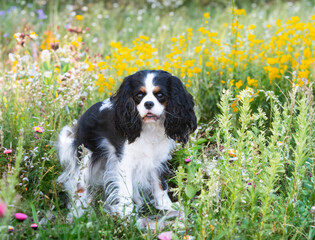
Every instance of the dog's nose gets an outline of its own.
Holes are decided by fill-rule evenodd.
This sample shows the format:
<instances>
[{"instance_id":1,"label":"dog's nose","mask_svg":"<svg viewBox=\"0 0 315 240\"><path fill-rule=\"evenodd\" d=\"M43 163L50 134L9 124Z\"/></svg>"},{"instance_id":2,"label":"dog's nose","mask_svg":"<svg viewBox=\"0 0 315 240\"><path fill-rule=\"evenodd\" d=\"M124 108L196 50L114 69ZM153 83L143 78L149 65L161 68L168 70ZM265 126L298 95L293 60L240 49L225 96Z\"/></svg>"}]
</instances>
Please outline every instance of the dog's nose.
<instances>
[{"instance_id":1,"label":"dog's nose","mask_svg":"<svg viewBox=\"0 0 315 240\"><path fill-rule=\"evenodd\" d=\"M154 106L154 103L152 101L148 101L144 103L145 108L149 110L150 109Z\"/></svg>"}]
</instances>

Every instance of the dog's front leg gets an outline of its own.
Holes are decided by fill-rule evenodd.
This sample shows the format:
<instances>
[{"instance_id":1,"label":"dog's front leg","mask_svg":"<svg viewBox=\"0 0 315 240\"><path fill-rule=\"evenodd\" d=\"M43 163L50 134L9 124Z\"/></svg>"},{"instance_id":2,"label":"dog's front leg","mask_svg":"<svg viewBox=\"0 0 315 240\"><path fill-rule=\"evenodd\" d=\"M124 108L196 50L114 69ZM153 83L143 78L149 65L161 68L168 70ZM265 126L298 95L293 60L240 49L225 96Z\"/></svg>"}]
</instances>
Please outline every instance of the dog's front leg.
<instances>
[{"instance_id":1,"label":"dog's front leg","mask_svg":"<svg viewBox=\"0 0 315 240\"><path fill-rule=\"evenodd\" d=\"M133 199L132 201L133 195L132 174L132 172L128 166L122 164L119 166L118 187L118 196L119 202L117 206L115 208L115 212L117 212L122 216L127 216L131 214L133 210Z\"/></svg>"},{"instance_id":2,"label":"dog's front leg","mask_svg":"<svg viewBox=\"0 0 315 240\"><path fill-rule=\"evenodd\" d=\"M173 210L172 207L172 202L169 197L168 194L168 190L167 185L164 179L161 179L164 177L160 177L157 181L154 181L153 191L153 195L156 209L163 210Z\"/></svg>"}]
</instances>

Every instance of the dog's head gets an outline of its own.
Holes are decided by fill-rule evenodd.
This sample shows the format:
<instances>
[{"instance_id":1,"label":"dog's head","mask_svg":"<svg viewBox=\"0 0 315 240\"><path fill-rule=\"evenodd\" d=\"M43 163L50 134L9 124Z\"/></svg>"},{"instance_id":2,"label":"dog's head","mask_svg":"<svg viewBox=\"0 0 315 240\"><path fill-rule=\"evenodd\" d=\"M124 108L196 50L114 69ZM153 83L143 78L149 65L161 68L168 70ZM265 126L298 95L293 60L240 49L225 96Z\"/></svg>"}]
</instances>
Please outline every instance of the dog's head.
<instances>
[{"instance_id":1,"label":"dog's head","mask_svg":"<svg viewBox=\"0 0 315 240\"><path fill-rule=\"evenodd\" d=\"M125 78L119 89L111 99L115 105L115 110L116 128L131 144L136 138L140 136L143 124L152 124L163 121L166 135L173 139L183 143L187 142L189 134L193 132L197 127L196 118L193 108L194 104L192 96L186 91L181 81L177 77L173 76L167 72L159 70L144 70L136 73Z\"/></svg>"}]
</instances>

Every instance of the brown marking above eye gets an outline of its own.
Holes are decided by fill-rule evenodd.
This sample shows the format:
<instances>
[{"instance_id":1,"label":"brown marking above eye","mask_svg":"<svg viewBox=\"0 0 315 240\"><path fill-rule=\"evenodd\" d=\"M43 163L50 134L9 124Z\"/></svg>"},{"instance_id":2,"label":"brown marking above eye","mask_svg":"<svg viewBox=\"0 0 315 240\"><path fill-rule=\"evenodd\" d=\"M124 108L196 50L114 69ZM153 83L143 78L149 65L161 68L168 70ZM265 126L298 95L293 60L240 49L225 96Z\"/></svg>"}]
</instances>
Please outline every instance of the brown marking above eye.
<instances>
[{"instance_id":1,"label":"brown marking above eye","mask_svg":"<svg viewBox=\"0 0 315 240\"><path fill-rule=\"evenodd\" d=\"M146 87L144 86L143 85L140 89L141 92L146 93Z\"/></svg>"},{"instance_id":2,"label":"brown marking above eye","mask_svg":"<svg viewBox=\"0 0 315 240\"><path fill-rule=\"evenodd\" d=\"M155 86L153 90L153 93L156 93L162 90L160 88L159 86Z\"/></svg>"}]
</instances>

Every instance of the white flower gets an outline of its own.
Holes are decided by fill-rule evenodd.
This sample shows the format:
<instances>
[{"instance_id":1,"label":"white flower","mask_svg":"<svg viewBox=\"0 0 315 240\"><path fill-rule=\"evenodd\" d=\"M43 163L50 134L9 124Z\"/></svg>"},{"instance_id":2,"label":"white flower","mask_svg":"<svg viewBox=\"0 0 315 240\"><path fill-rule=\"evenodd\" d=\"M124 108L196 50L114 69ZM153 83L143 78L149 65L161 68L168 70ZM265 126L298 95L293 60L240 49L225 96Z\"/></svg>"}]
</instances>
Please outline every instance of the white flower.
<instances>
[{"instance_id":1,"label":"white flower","mask_svg":"<svg viewBox=\"0 0 315 240\"><path fill-rule=\"evenodd\" d=\"M46 50L46 49L42 51L41 56L42 61L47 62L49 62L51 57L51 52L50 54L49 50Z\"/></svg>"},{"instance_id":2,"label":"white flower","mask_svg":"<svg viewBox=\"0 0 315 240\"><path fill-rule=\"evenodd\" d=\"M23 55L25 56L21 57L21 62L23 62L28 63L31 59L30 55Z\"/></svg>"},{"instance_id":3,"label":"white flower","mask_svg":"<svg viewBox=\"0 0 315 240\"><path fill-rule=\"evenodd\" d=\"M33 31L30 35L30 38L34 40L36 40L38 37L38 35L34 32Z\"/></svg>"},{"instance_id":4,"label":"white flower","mask_svg":"<svg viewBox=\"0 0 315 240\"><path fill-rule=\"evenodd\" d=\"M10 61L14 62L16 59L15 54L11 53L10 52L8 56Z\"/></svg>"},{"instance_id":5,"label":"white flower","mask_svg":"<svg viewBox=\"0 0 315 240\"><path fill-rule=\"evenodd\" d=\"M45 71L43 74L45 78L51 78L52 74L52 72L50 71Z\"/></svg>"}]
</instances>

